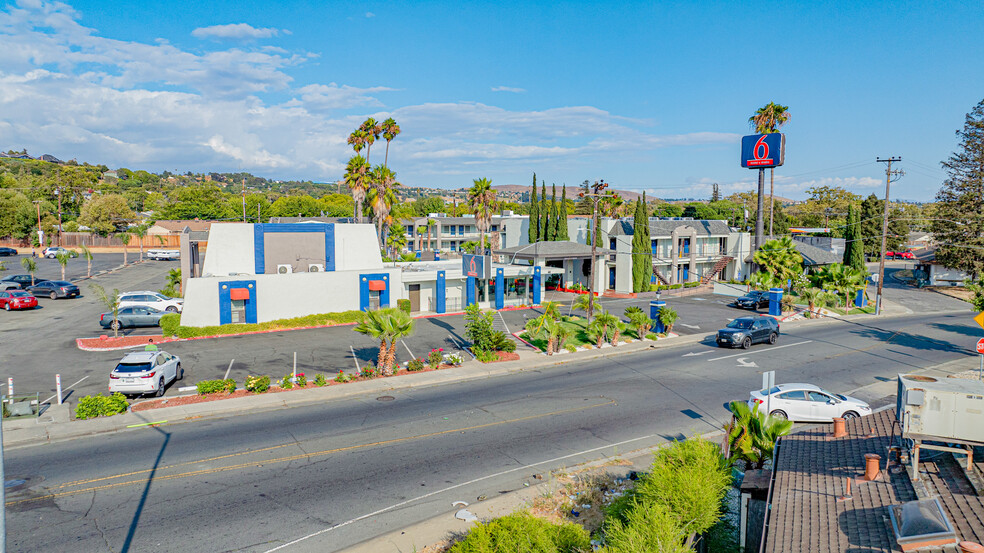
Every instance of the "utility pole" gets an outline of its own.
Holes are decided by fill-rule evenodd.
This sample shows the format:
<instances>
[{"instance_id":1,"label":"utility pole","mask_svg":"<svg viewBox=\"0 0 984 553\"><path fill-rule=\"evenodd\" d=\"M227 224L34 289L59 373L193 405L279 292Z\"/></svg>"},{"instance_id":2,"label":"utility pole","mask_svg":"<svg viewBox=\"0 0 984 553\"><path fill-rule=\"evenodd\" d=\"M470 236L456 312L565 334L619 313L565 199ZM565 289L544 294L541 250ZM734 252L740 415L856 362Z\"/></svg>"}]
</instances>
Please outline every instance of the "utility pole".
<instances>
[{"instance_id":1,"label":"utility pole","mask_svg":"<svg viewBox=\"0 0 984 553\"><path fill-rule=\"evenodd\" d=\"M593 206L592 215L592 228L594 233L591 239L591 267L589 279L588 307L586 313L587 324L591 322L593 312L594 294L596 255L596 244L600 235L598 226L597 211L598 200L603 190L609 186L603 179L590 186L591 193L583 192L579 193L580 197L591 197Z\"/></svg>"},{"instance_id":2,"label":"utility pole","mask_svg":"<svg viewBox=\"0 0 984 553\"><path fill-rule=\"evenodd\" d=\"M886 190L884 204L883 224L877 287L875 314L879 315L881 311L882 295L884 276L884 268L887 243L887 232L889 209L889 194L891 182L897 181L904 175L904 171L898 170L892 171L892 162L901 162L901 157L891 157L886 159L876 158L876 162L886 163Z\"/></svg>"},{"instance_id":3,"label":"utility pole","mask_svg":"<svg viewBox=\"0 0 984 553\"><path fill-rule=\"evenodd\" d=\"M246 196L245 181L245 177L242 180L242 196L243 218L243 222L246 223Z\"/></svg>"},{"instance_id":4,"label":"utility pole","mask_svg":"<svg viewBox=\"0 0 984 553\"><path fill-rule=\"evenodd\" d=\"M36 205L37 211L38 236L39 247L44 248L43 240L43 232L41 226L40 203L42 202L39 200L34 200L34 204Z\"/></svg>"},{"instance_id":5,"label":"utility pole","mask_svg":"<svg viewBox=\"0 0 984 553\"><path fill-rule=\"evenodd\" d=\"M62 245L60 240L62 231L62 219L61 196L61 189L56 187L55 193L57 197L58 205L58 221L57 246L61 246Z\"/></svg>"}]
</instances>

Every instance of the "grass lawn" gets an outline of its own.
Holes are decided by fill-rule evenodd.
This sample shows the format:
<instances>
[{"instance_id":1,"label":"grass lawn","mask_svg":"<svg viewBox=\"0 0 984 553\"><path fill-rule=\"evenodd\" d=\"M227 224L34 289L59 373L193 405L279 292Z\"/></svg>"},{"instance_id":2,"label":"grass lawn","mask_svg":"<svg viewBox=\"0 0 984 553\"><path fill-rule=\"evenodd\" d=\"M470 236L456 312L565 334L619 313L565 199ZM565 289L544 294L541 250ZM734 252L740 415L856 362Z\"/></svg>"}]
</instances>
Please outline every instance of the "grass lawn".
<instances>
[{"instance_id":1,"label":"grass lawn","mask_svg":"<svg viewBox=\"0 0 984 553\"><path fill-rule=\"evenodd\" d=\"M826 307L826 309L841 315L868 314L873 314L875 311L875 307L872 303L863 308L859 308L853 307L848 313L844 308L838 307Z\"/></svg>"},{"instance_id":2,"label":"grass lawn","mask_svg":"<svg viewBox=\"0 0 984 553\"><path fill-rule=\"evenodd\" d=\"M562 320L560 324L568 330L569 334L561 349L565 347L571 346L579 348L587 345L596 346L596 340L591 338L586 329L587 323L586 318L576 317L571 317L566 320ZM547 340L543 337L531 339L528 332L523 332L520 337L529 342L542 351L546 351ZM620 343L626 339L639 340L636 330L631 327L620 335ZM611 330L608 335L611 336Z\"/></svg>"}]
</instances>

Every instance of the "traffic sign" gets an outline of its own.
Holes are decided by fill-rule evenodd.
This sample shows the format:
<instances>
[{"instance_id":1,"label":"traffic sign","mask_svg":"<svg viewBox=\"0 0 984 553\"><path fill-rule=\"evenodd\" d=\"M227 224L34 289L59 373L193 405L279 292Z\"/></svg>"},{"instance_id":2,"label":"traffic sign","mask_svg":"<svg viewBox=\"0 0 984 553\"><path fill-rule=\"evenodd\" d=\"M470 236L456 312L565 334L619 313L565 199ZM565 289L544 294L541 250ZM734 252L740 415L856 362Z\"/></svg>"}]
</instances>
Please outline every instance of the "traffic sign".
<instances>
[{"instance_id":1,"label":"traffic sign","mask_svg":"<svg viewBox=\"0 0 984 553\"><path fill-rule=\"evenodd\" d=\"M978 341L978 342L976 346L976 350L979 354L984 355L984 338L983 338Z\"/></svg>"},{"instance_id":2,"label":"traffic sign","mask_svg":"<svg viewBox=\"0 0 984 553\"><path fill-rule=\"evenodd\" d=\"M784 154L785 138L782 133L770 133L766 134L750 135L742 137L741 144L741 166L746 168L759 169L780 166L784 164Z\"/></svg>"},{"instance_id":3,"label":"traffic sign","mask_svg":"<svg viewBox=\"0 0 984 553\"><path fill-rule=\"evenodd\" d=\"M977 315L973 320L983 328L984 328L984 311L983 311Z\"/></svg>"}]
</instances>

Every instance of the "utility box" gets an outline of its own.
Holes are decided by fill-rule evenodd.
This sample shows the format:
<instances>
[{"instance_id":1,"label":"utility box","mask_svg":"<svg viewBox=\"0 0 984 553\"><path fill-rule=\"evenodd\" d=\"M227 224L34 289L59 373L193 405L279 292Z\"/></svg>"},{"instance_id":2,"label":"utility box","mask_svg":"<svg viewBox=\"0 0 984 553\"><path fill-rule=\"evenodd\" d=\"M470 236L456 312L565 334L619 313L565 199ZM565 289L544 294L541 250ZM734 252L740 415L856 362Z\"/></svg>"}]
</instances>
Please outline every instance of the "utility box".
<instances>
[{"instance_id":1,"label":"utility box","mask_svg":"<svg viewBox=\"0 0 984 553\"><path fill-rule=\"evenodd\" d=\"M933 439L945 441L984 443L984 382L977 380L950 378L939 379L920 375L906 375L898 374L897 416L902 428L903 437L917 439Z\"/></svg>"}]
</instances>

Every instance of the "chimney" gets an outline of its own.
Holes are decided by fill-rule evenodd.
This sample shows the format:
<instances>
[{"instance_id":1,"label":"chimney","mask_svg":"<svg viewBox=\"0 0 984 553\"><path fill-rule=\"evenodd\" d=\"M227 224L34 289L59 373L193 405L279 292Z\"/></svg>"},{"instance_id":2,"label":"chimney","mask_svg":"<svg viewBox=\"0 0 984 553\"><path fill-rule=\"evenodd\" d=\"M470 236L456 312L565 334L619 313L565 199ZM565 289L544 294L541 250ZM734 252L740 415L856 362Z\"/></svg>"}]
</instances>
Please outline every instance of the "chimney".
<instances>
[{"instance_id":1,"label":"chimney","mask_svg":"<svg viewBox=\"0 0 984 553\"><path fill-rule=\"evenodd\" d=\"M834 427L833 436L835 438L846 437L848 434L846 430L845 423L845 419L841 417L833 417L833 429Z\"/></svg>"},{"instance_id":2,"label":"chimney","mask_svg":"<svg viewBox=\"0 0 984 553\"><path fill-rule=\"evenodd\" d=\"M880 471L880 455L871 453L869 453L864 455L865 461L864 480L869 481L873 481L878 478Z\"/></svg>"},{"instance_id":3,"label":"chimney","mask_svg":"<svg viewBox=\"0 0 984 553\"><path fill-rule=\"evenodd\" d=\"M957 544L960 549L961 553L984 553L984 546L974 542L964 541Z\"/></svg>"}]
</instances>

